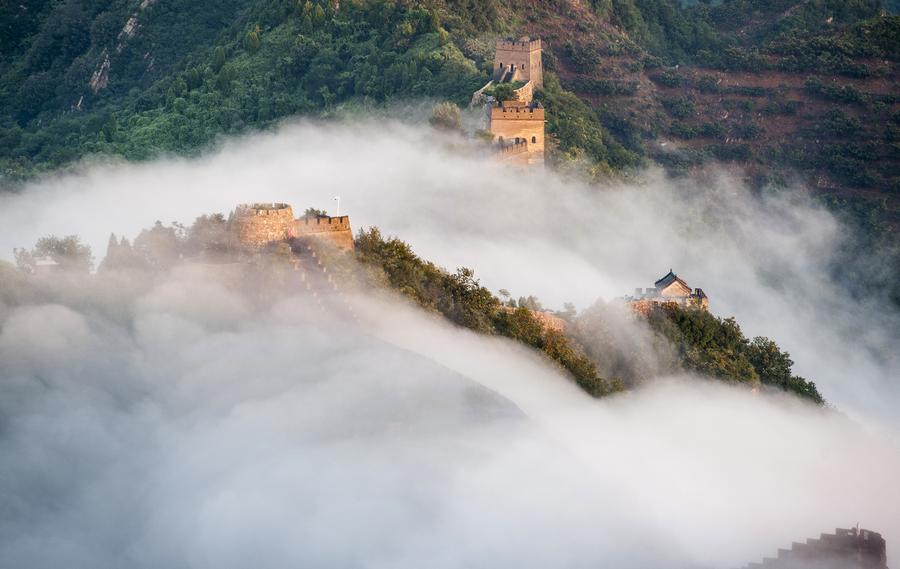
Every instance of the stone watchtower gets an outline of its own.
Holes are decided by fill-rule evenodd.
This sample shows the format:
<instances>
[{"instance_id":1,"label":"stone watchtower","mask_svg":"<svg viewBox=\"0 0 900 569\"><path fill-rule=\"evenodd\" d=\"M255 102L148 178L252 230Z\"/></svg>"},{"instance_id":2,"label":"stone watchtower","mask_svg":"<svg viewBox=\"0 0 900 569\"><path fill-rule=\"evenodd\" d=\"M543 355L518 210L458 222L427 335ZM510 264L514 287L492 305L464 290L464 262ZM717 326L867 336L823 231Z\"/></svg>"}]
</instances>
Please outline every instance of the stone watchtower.
<instances>
[{"instance_id":1,"label":"stone watchtower","mask_svg":"<svg viewBox=\"0 0 900 569\"><path fill-rule=\"evenodd\" d=\"M252 248L261 248L271 243L283 242L293 239L315 239L328 242L340 249L351 251L354 247L352 230L348 216L333 217L325 215L305 216L295 220L291 205L284 203L253 203L237 205L230 219L230 231L235 242L239 245Z\"/></svg>"},{"instance_id":2,"label":"stone watchtower","mask_svg":"<svg viewBox=\"0 0 900 569\"><path fill-rule=\"evenodd\" d=\"M542 68L542 44L540 39L532 40L526 36L517 40L497 40L493 79L496 83L521 81L532 82L533 87L543 87Z\"/></svg>"},{"instance_id":3,"label":"stone watchtower","mask_svg":"<svg viewBox=\"0 0 900 569\"><path fill-rule=\"evenodd\" d=\"M232 234L241 245L256 247L261 247L269 243L286 240L293 237L294 218L292 208L289 204L281 203L254 203L237 205L230 222Z\"/></svg>"},{"instance_id":4,"label":"stone watchtower","mask_svg":"<svg viewBox=\"0 0 900 569\"><path fill-rule=\"evenodd\" d=\"M501 148L515 147L524 148L521 155L513 160L526 164L533 164L544 163L545 111L540 105L527 105L512 101L508 101L490 106L490 131Z\"/></svg>"},{"instance_id":5,"label":"stone watchtower","mask_svg":"<svg viewBox=\"0 0 900 569\"><path fill-rule=\"evenodd\" d=\"M543 164L545 148L545 112L542 106L533 100L534 90L543 86L542 61L542 40L524 37L517 40L507 39L497 41L492 80L475 94L474 100L483 100L485 94L490 94L496 85L511 84L519 87L514 90L515 98L510 100L497 100L492 97L486 97L486 113L487 125L497 147L497 158L507 162L529 165Z\"/></svg>"}]
</instances>

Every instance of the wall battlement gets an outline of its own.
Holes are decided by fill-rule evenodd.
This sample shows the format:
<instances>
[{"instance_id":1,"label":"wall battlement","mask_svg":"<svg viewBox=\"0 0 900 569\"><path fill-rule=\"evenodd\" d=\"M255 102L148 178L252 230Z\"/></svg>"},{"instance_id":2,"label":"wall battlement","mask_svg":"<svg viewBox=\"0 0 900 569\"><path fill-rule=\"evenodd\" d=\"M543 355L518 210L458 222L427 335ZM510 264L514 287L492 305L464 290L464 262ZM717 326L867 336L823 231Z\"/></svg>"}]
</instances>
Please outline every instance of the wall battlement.
<instances>
[{"instance_id":1,"label":"wall battlement","mask_svg":"<svg viewBox=\"0 0 900 569\"><path fill-rule=\"evenodd\" d=\"M235 242L242 247L260 248L272 243L283 242L302 237L322 238L343 249L353 249L352 230L348 216L333 217L325 216L294 218L292 207L284 203L254 203L237 205L229 220L229 230Z\"/></svg>"},{"instance_id":2,"label":"wall battlement","mask_svg":"<svg viewBox=\"0 0 900 569\"><path fill-rule=\"evenodd\" d=\"M495 47L499 50L520 51L526 52L538 50L542 50L542 44L541 39L520 38L519 40L505 39L507 40L498 40Z\"/></svg>"},{"instance_id":3,"label":"wall battlement","mask_svg":"<svg viewBox=\"0 0 900 569\"><path fill-rule=\"evenodd\" d=\"M305 238L309 237L328 241L339 248L351 251L354 247L352 230L350 225L349 216L331 217L327 216L305 217L295 220L293 224L294 236L298 238Z\"/></svg>"},{"instance_id":4,"label":"wall battlement","mask_svg":"<svg viewBox=\"0 0 900 569\"><path fill-rule=\"evenodd\" d=\"M241 204L236 207L229 222L231 234L239 245L252 247L261 247L269 243L289 239L292 235L293 213L291 206L283 203L255 203L251 204Z\"/></svg>"},{"instance_id":5,"label":"wall battlement","mask_svg":"<svg viewBox=\"0 0 900 569\"><path fill-rule=\"evenodd\" d=\"M545 110L541 107L531 107L515 105L516 106L498 106L492 107L490 115L492 121L499 120L516 120L545 121Z\"/></svg>"},{"instance_id":6,"label":"wall battlement","mask_svg":"<svg viewBox=\"0 0 900 569\"><path fill-rule=\"evenodd\" d=\"M532 87L542 87L543 83L542 68L542 44L540 39L532 40L524 36L518 40L497 40L494 63L494 80L499 83L515 81L523 81L527 83L532 83Z\"/></svg>"},{"instance_id":7,"label":"wall battlement","mask_svg":"<svg viewBox=\"0 0 900 569\"><path fill-rule=\"evenodd\" d=\"M527 141L520 139L515 139L512 143L500 145L498 151L498 155L501 157L517 155L528 152L528 145Z\"/></svg>"},{"instance_id":8,"label":"wall battlement","mask_svg":"<svg viewBox=\"0 0 900 569\"><path fill-rule=\"evenodd\" d=\"M515 100L493 101L489 98L486 113L488 128L495 142L500 142L497 158L507 161L513 156L524 152L527 156L519 161L528 164L544 164L545 112L544 108L533 103L534 89L542 87L542 40L525 37L516 40L509 39L497 41L494 65L494 83L503 84L524 80L524 85L515 90ZM511 148L507 142L513 140L522 140L527 142L524 148Z\"/></svg>"},{"instance_id":9,"label":"wall battlement","mask_svg":"<svg viewBox=\"0 0 900 569\"><path fill-rule=\"evenodd\" d=\"M350 230L349 216L332 217L326 216L319 216L315 217L302 217L294 221L295 233L299 236L305 234L333 231L345 231Z\"/></svg>"},{"instance_id":10,"label":"wall battlement","mask_svg":"<svg viewBox=\"0 0 900 569\"><path fill-rule=\"evenodd\" d=\"M289 204L281 203L253 203L251 204L239 204L235 210L241 210L243 215L269 216L284 217L289 217L293 219L293 213L292 208Z\"/></svg>"},{"instance_id":11,"label":"wall battlement","mask_svg":"<svg viewBox=\"0 0 900 569\"><path fill-rule=\"evenodd\" d=\"M750 563L745 569L842 569L887 569L886 560L886 541L879 533L864 529L843 529L837 528L834 534L821 534L819 538L807 539L805 543L794 542L789 549L779 549L776 557L764 558L761 563Z\"/></svg>"}]
</instances>

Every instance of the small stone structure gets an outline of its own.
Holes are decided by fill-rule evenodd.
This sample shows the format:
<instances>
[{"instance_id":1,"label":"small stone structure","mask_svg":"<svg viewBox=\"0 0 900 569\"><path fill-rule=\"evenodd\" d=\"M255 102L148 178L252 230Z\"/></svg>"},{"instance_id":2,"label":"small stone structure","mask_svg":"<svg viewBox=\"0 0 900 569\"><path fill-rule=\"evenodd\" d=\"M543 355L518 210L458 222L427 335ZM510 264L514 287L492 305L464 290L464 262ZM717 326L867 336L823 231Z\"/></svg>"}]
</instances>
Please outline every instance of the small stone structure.
<instances>
[{"instance_id":1,"label":"small stone structure","mask_svg":"<svg viewBox=\"0 0 900 569\"><path fill-rule=\"evenodd\" d=\"M497 155L497 159L503 162L513 164L527 165L529 156L529 146L526 139L516 138L511 141L504 144L498 145Z\"/></svg>"},{"instance_id":2,"label":"small stone structure","mask_svg":"<svg viewBox=\"0 0 900 569\"><path fill-rule=\"evenodd\" d=\"M515 144L525 144L526 164L539 164L544 162L544 139L545 111L538 103L524 104L517 101L509 101L491 105L490 113L490 130L501 151L506 147Z\"/></svg>"},{"instance_id":3,"label":"small stone structure","mask_svg":"<svg viewBox=\"0 0 900 569\"><path fill-rule=\"evenodd\" d=\"M299 238L310 238L323 240L331 243L341 249L352 250L354 246L352 232L348 216L331 217L326 215L308 216L295 219L291 205L284 203L253 203L238 205L229 218L229 230L238 245L253 248L260 248L271 243L284 242Z\"/></svg>"},{"instance_id":4,"label":"small stone structure","mask_svg":"<svg viewBox=\"0 0 900 569\"><path fill-rule=\"evenodd\" d=\"M635 312L646 315L657 305L672 304L684 307L692 307L708 309L709 300L706 294L699 288L693 289L670 269L669 273L654 283L654 287L645 289L635 288L635 295L624 298Z\"/></svg>"},{"instance_id":5,"label":"small stone structure","mask_svg":"<svg viewBox=\"0 0 900 569\"><path fill-rule=\"evenodd\" d=\"M251 204L241 204L236 207L229 221L229 229L239 244L251 247L261 247L273 242L285 241L293 237L292 229L294 221L293 211L290 205L283 203L255 203Z\"/></svg>"},{"instance_id":6,"label":"small stone structure","mask_svg":"<svg viewBox=\"0 0 900 569\"><path fill-rule=\"evenodd\" d=\"M839 529L833 534L822 534L816 539L807 539L805 543L794 542L790 549L779 549L775 558L763 558L762 563L751 563L745 569L888 569L886 563L886 541L879 533L864 529Z\"/></svg>"},{"instance_id":7,"label":"small stone structure","mask_svg":"<svg viewBox=\"0 0 900 569\"><path fill-rule=\"evenodd\" d=\"M302 217L294 221L294 231L295 237L303 237L307 236L326 239L342 249L349 250L354 249L353 237L348 216L331 217L327 216L315 216L313 217Z\"/></svg>"},{"instance_id":8,"label":"small stone structure","mask_svg":"<svg viewBox=\"0 0 900 569\"><path fill-rule=\"evenodd\" d=\"M523 37L518 40L508 39L497 41L493 77L491 81L474 94L473 103L484 100L487 130L492 134L498 159L507 162L526 165L540 165L544 163L545 116L543 107L533 100L534 90L543 86L542 65L542 40ZM522 86L515 90L515 99L498 101L491 97L484 98L484 91L493 85L524 82Z\"/></svg>"},{"instance_id":9,"label":"small stone structure","mask_svg":"<svg viewBox=\"0 0 900 569\"><path fill-rule=\"evenodd\" d=\"M516 82L520 81L531 82L536 87L543 87L542 66L542 43L540 39L533 40L526 36L516 40L510 39L498 40L496 43L493 80L497 82Z\"/></svg>"}]
</instances>

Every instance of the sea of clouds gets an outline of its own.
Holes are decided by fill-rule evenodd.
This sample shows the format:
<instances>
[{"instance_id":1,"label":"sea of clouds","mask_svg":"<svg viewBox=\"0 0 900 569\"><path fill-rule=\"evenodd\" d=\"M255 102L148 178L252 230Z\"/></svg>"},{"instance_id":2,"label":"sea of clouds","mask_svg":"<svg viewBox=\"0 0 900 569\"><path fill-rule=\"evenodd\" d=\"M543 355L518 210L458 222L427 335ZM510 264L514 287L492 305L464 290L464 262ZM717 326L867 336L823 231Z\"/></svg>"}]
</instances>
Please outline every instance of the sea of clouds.
<instances>
[{"instance_id":1,"label":"sea of clouds","mask_svg":"<svg viewBox=\"0 0 900 569\"><path fill-rule=\"evenodd\" d=\"M132 237L156 220L190 223L198 214L229 211L240 201L280 201L334 211L336 194L355 227L376 226L411 243L418 253L447 267L470 266L489 288L539 296L551 308L572 300L581 309L650 285L670 268L710 295L714 313L736 317L747 335L768 335L792 354L797 372L813 380L838 411L817 409L787 397L761 396L689 378L663 378L629 394L600 401L590 399L538 356L505 340L463 331L399 302L365 295L355 299L360 321L323 319L306 294L287 295L262 306L203 272L177 270L157 284L121 282L114 290L63 282L31 301L0 309L0 566L145 567L319 566L324 567L735 567L796 541L858 522L885 535L892 555L900 537L900 461L897 315L877 298L856 298L830 281L830 265L848 232L802 191L754 194L726 175L678 182L649 171L640 182L597 188L548 173L510 171L481 158L452 136L393 123L343 125L303 123L231 142L200 159L165 159L145 164L95 163L32 183L19 193L0 195L0 250L6 255L46 234L79 234L101 257L110 231Z\"/></svg>"}]
</instances>

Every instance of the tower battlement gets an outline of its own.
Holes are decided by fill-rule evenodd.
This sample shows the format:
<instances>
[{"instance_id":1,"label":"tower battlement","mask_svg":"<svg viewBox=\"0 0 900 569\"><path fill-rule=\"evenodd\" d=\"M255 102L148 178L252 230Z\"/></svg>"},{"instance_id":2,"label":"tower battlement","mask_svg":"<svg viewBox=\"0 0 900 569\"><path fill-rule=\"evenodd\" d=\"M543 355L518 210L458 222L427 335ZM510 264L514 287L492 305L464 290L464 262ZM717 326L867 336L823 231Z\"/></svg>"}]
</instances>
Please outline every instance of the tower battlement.
<instances>
[{"instance_id":1,"label":"tower battlement","mask_svg":"<svg viewBox=\"0 0 900 569\"><path fill-rule=\"evenodd\" d=\"M533 102L534 90L542 86L542 40L523 37L517 40L507 39L496 41L493 80L475 95L481 100L485 100L481 94L493 84L524 83L515 90L514 100L495 101L487 99L486 116L488 129L493 136L494 141L499 143L498 158L508 162L512 155L525 154L513 161L528 164L542 164L544 160L545 110ZM526 143L520 147L520 142Z\"/></svg>"},{"instance_id":2,"label":"tower battlement","mask_svg":"<svg viewBox=\"0 0 900 569\"><path fill-rule=\"evenodd\" d=\"M532 40L524 36L518 40L497 40L496 45L493 79L496 83L505 83L518 81L531 82L532 86L529 93L536 87L542 87L543 83L542 72L542 43L540 39Z\"/></svg>"},{"instance_id":3,"label":"tower battlement","mask_svg":"<svg viewBox=\"0 0 900 569\"><path fill-rule=\"evenodd\" d=\"M337 217L325 216L317 216L313 217L302 217L294 221L297 234L314 233L325 231L341 231L350 229L349 216L341 216Z\"/></svg>"},{"instance_id":4,"label":"tower battlement","mask_svg":"<svg viewBox=\"0 0 900 569\"><path fill-rule=\"evenodd\" d=\"M499 50L520 51L528 52L529 51L542 50L542 43L540 39L531 40L529 37L524 37L517 40L510 39L498 40L495 47Z\"/></svg>"},{"instance_id":5,"label":"tower battlement","mask_svg":"<svg viewBox=\"0 0 900 569\"><path fill-rule=\"evenodd\" d=\"M508 157L524 153L528 151L528 144L526 140L520 139L516 139L508 144L501 144L498 150L498 154L502 157Z\"/></svg>"},{"instance_id":6,"label":"tower battlement","mask_svg":"<svg viewBox=\"0 0 900 569\"><path fill-rule=\"evenodd\" d=\"M495 106L491 108L490 117L492 121L497 120L506 120L545 121L545 109L541 107L517 106Z\"/></svg>"},{"instance_id":7,"label":"tower battlement","mask_svg":"<svg viewBox=\"0 0 900 569\"><path fill-rule=\"evenodd\" d=\"M232 214L229 223L229 229L234 240L241 246L253 248L263 247L271 243L282 242L297 238L322 238L343 249L353 249L352 229L350 225L349 216L332 217L328 216L305 216L295 220L292 207L285 203L252 203L238 205Z\"/></svg>"},{"instance_id":8,"label":"tower battlement","mask_svg":"<svg viewBox=\"0 0 900 569\"><path fill-rule=\"evenodd\" d=\"M292 237L293 211L290 205L283 203L252 203L237 205L230 221L230 231L240 245L259 247L275 241L282 241Z\"/></svg>"},{"instance_id":9,"label":"tower battlement","mask_svg":"<svg viewBox=\"0 0 900 569\"><path fill-rule=\"evenodd\" d=\"M239 204L236 208L236 214L247 215L286 217L294 218L292 208L289 204L283 203L251 203L247 204Z\"/></svg>"}]
</instances>

